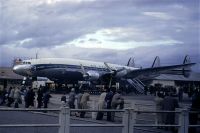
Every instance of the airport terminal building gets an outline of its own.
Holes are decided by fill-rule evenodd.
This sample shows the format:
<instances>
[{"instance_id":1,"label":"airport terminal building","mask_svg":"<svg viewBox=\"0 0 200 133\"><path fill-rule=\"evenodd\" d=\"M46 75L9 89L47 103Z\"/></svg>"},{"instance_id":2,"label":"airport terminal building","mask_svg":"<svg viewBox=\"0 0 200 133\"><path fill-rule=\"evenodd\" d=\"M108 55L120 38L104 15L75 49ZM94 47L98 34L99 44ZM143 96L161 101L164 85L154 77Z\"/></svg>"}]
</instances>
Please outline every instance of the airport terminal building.
<instances>
[{"instance_id":1,"label":"airport terminal building","mask_svg":"<svg viewBox=\"0 0 200 133\"><path fill-rule=\"evenodd\" d=\"M6 88L10 86L20 86L23 80L23 76L18 75L13 72L11 67L0 67L0 89Z\"/></svg>"},{"instance_id":2,"label":"airport terminal building","mask_svg":"<svg viewBox=\"0 0 200 133\"><path fill-rule=\"evenodd\" d=\"M162 84L164 86L168 85L169 86L195 86L193 85L198 86L200 86L200 74L198 73L191 73L189 77L186 77L182 75L178 75L162 74L157 77L153 78L152 77L152 81L151 85L160 84Z\"/></svg>"}]
</instances>

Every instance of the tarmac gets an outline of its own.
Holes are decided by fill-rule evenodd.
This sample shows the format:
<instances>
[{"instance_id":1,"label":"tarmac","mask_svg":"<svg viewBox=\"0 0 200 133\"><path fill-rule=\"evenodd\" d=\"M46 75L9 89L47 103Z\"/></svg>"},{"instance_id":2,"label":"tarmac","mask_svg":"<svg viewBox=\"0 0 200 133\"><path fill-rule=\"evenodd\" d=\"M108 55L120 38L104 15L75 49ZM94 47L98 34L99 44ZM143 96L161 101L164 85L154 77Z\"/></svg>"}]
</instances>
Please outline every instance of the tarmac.
<instances>
[{"instance_id":1,"label":"tarmac","mask_svg":"<svg viewBox=\"0 0 200 133\"><path fill-rule=\"evenodd\" d=\"M13 112L1 111L0 114L0 124L57 124L59 120L58 119L58 113L54 112L49 112L45 113L39 112L19 112L15 111ZM155 110L155 105L154 100L155 96L147 95L149 96L143 95L131 95L127 96L123 96L125 100L125 108L128 108L133 107L142 110ZM14 127L12 128L0 128L0 133L58 133L58 128L56 127L39 127L35 128L27 127ZM121 133L123 128L119 127L114 127L116 128L108 127L71 127L70 130L71 133L113 133L111 132L117 133ZM103 120L95 120L95 114L87 113L86 118L82 118L76 117L72 114L71 119L71 123L74 124L81 124L92 123L90 124L98 123L105 124L109 123L113 123L114 122L110 122L106 121L106 116L105 114ZM137 114L137 118L136 123L141 124L154 124L155 122L155 114ZM134 128L135 133L147 133L151 132L160 133L171 133L168 131L166 131L162 129L158 129L155 127L142 127L138 128ZM59 108L63 105L62 104L60 100L62 95L56 94L51 94L52 98L50 99L49 108ZM96 104L98 101L99 95L91 95L90 98L89 106L92 110L96 108L91 105L98 105ZM180 102L180 106L186 108L190 106L190 99L185 99L185 101L181 103ZM122 113L117 113L116 116L115 120L116 120L114 123L121 123L122 121ZM20 108L24 108L24 104L20 104Z\"/></svg>"}]
</instances>

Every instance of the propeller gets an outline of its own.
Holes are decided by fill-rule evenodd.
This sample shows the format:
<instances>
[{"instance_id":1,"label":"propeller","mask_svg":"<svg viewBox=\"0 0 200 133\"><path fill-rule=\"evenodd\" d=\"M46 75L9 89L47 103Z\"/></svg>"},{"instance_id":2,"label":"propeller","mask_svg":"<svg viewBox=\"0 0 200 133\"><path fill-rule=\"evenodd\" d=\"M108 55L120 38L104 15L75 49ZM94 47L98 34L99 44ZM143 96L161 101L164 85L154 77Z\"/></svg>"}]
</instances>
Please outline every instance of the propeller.
<instances>
[{"instance_id":1,"label":"propeller","mask_svg":"<svg viewBox=\"0 0 200 133\"><path fill-rule=\"evenodd\" d=\"M105 61L104 64L106 67L110 72L110 75L109 86L110 89L112 82L114 76L119 72L124 70L125 68L124 67L117 70L118 69L112 69Z\"/></svg>"},{"instance_id":2,"label":"propeller","mask_svg":"<svg viewBox=\"0 0 200 133\"><path fill-rule=\"evenodd\" d=\"M84 66L81 64L80 64L83 76L84 80L85 79L89 76L88 75L85 70ZM82 81L79 87L79 90L81 90L83 86L83 82Z\"/></svg>"},{"instance_id":3,"label":"propeller","mask_svg":"<svg viewBox=\"0 0 200 133\"><path fill-rule=\"evenodd\" d=\"M117 70L112 69L105 61L104 64L105 65L107 69L110 69L108 70L112 73L115 73L113 72Z\"/></svg>"}]
</instances>

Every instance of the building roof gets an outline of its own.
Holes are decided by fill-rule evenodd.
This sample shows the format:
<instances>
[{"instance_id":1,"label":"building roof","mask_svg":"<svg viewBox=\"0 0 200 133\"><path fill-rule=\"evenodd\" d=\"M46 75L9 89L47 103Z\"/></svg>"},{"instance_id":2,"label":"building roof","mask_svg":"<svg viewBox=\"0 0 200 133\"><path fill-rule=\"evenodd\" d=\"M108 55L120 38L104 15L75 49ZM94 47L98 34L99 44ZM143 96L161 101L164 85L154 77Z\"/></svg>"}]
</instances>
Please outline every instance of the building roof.
<instances>
[{"instance_id":1,"label":"building roof","mask_svg":"<svg viewBox=\"0 0 200 133\"><path fill-rule=\"evenodd\" d=\"M189 77L185 77L182 75L176 75L166 74L162 74L159 76L152 79L156 80L167 80L182 81L200 81L200 73L191 73Z\"/></svg>"},{"instance_id":2,"label":"building roof","mask_svg":"<svg viewBox=\"0 0 200 133\"><path fill-rule=\"evenodd\" d=\"M0 79L23 79L23 76L18 75L13 72L11 67L0 67Z\"/></svg>"}]
</instances>

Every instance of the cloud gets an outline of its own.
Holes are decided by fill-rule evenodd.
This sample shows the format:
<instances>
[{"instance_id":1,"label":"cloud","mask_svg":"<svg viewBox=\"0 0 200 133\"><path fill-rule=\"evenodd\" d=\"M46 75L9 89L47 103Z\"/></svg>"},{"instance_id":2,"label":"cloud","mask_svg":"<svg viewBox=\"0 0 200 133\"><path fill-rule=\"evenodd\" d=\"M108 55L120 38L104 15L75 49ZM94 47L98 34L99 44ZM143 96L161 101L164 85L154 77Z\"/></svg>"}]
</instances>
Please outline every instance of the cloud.
<instances>
[{"instance_id":1,"label":"cloud","mask_svg":"<svg viewBox=\"0 0 200 133\"><path fill-rule=\"evenodd\" d=\"M3 9L1 25L2 25L2 30L1 32L3 37L0 40L0 45L8 45L16 43L16 46L27 47L31 48L34 47L49 47L66 44L89 34L96 33L104 29L113 30L111 38L116 37L112 40L134 41L149 40L160 40L167 37L173 40L181 41L186 32L195 32L195 28L200 28L195 26L195 22L189 18L194 16L195 12L191 11L187 6L188 3L179 3L170 1L167 5L163 1L154 3L155 5L159 5L156 10L147 4L154 5L150 2L146 1L138 1L134 2L128 1L123 2L117 1L81 1L75 2L69 1L51 0L52 4L48 4L48 1L36 2L31 0L29 4L23 0L19 0L17 1L9 1L3 2ZM33 40L22 45L17 45L19 42L29 38ZM155 18L161 18L161 20L155 20ZM167 20L174 18L172 22Z\"/></svg>"},{"instance_id":2,"label":"cloud","mask_svg":"<svg viewBox=\"0 0 200 133\"><path fill-rule=\"evenodd\" d=\"M173 18L173 17L165 13L161 12L143 12L144 15L157 18L165 20L172 20Z\"/></svg>"}]
</instances>

